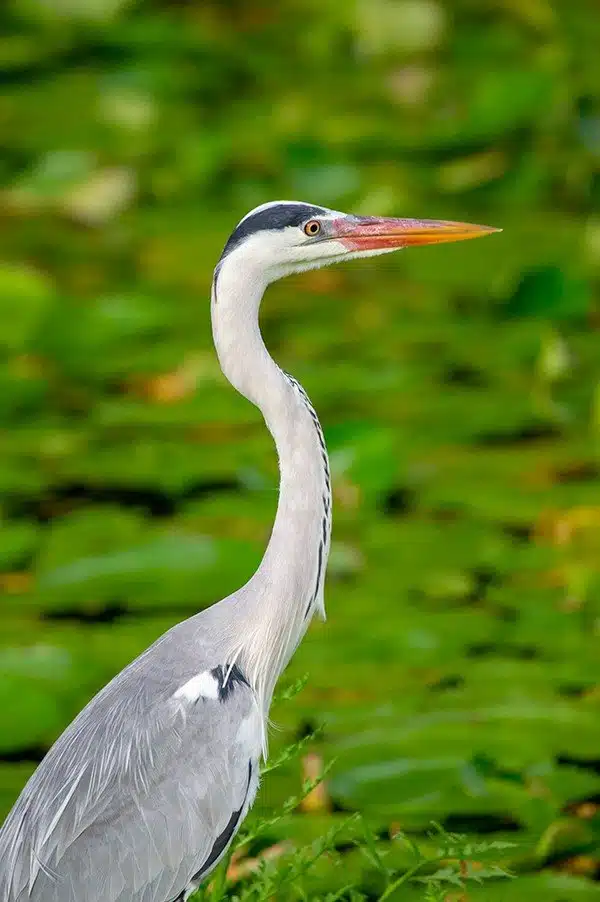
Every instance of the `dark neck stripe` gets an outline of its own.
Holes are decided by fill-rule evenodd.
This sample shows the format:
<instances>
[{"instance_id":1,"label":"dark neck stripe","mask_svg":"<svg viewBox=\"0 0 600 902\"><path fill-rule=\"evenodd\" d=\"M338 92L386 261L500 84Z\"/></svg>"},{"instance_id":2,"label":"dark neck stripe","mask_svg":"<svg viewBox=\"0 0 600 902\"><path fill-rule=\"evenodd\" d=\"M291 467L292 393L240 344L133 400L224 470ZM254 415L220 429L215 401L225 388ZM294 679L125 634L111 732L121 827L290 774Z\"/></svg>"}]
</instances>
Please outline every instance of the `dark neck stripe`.
<instances>
[{"instance_id":1,"label":"dark neck stripe","mask_svg":"<svg viewBox=\"0 0 600 902\"><path fill-rule=\"evenodd\" d=\"M218 279L220 272L222 264L220 259L215 268L213 275L212 292L212 297L215 304L217 303L217 287Z\"/></svg>"},{"instance_id":2,"label":"dark neck stripe","mask_svg":"<svg viewBox=\"0 0 600 902\"><path fill-rule=\"evenodd\" d=\"M324 562L325 550L328 545L331 528L331 481L329 464L323 432L317 415L305 391L299 382L289 374L284 372L287 379L296 389L313 421L321 451L323 466L324 488L322 499L323 503L323 511L321 523L321 535L319 539L317 551L317 569L314 588L308 602L304 615L306 620L312 612L313 606L317 598L324 574Z\"/></svg>"}]
</instances>

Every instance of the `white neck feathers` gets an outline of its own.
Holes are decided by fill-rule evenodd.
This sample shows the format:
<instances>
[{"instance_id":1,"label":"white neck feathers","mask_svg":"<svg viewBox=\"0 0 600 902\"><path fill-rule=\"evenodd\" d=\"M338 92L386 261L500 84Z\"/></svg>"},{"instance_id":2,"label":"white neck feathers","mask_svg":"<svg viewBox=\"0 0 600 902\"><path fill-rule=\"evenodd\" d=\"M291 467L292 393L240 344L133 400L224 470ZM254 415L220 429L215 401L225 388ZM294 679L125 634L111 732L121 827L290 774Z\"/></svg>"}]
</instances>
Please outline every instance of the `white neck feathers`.
<instances>
[{"instance_id":1,"label":"white neck feathers","mask_svg":"<svg viewBox=\"0 0 600 902\"><path fill-rule=\"evenodd\" d=\"M301 639L314 612L319 611L324 617L323 584L330 543L331 521L331 495L328 458L319 421L305 393L296 380L282 372L266 350L258 325L259 306L266 284L251 267L228 257L215 273L211 310L214 341L223 372L235 388L259 408L275 441L280 466L280 490L277 512L270 540L259 568L247 584L231 598L239 627L234 652L243 664L264 709L268 708L275 683Z\"/></svg>"}]
</instances>

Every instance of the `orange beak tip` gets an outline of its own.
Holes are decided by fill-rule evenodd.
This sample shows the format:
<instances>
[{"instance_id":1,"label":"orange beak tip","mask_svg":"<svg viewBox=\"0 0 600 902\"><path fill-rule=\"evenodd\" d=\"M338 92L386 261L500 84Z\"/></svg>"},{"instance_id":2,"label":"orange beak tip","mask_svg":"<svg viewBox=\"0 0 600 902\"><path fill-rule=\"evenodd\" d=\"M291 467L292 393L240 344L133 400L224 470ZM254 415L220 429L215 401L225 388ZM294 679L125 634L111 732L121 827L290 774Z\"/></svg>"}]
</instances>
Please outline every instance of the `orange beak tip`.
<instances>
[{"instance_id":1,"label":"orange beak tip","mask_svg":"<svg viewBox=\"0 0 600 902\"><path fill-rule=\"evenodd\" d=\"M500 228L460 222L453 222L437 220L406 220L366 217L356 222L352 223L349 228L346 222L342 222L339 236L350 250L388 249L399 249L405 247L454 242L471 239L502 231Z\"/></svg>"}]
</instances>

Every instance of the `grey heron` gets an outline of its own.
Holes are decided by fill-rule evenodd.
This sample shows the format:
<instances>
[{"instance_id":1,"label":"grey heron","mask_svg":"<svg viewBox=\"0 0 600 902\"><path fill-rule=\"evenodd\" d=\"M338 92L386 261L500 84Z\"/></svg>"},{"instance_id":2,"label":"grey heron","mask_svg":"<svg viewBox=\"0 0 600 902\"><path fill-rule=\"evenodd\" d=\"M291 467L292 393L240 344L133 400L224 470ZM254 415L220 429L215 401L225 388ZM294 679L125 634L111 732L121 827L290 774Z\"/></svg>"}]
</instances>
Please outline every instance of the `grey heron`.
<instances>
[{"instance_id":1,"label":"grey heron","mask_svg":"<svg viewBox=\"0 0 600 902\"><path fill-rule=\"evenodd\" d=\"M317 415L300 384L281 370L266 350L259 327L259 308L266 286L285 275L351 258L376 255L408 246L473 238L496 230L487 227L451 222L352 216L308 203L279 201L262 205L244 216L229 238L214 273L210 300L214 342L223 373L237 390L259 408L276 444L280 470L279 502L271 535L258 570L240 590L170 629L99 692L57 740L30 779L0 831L0 902L184 902L219 862L253 802L258 787L260 758L266 754L267 719L274 687L316 612L324 615L323 586L331 535L331 483L326 445Z\"/></svg>"}]
</instances>

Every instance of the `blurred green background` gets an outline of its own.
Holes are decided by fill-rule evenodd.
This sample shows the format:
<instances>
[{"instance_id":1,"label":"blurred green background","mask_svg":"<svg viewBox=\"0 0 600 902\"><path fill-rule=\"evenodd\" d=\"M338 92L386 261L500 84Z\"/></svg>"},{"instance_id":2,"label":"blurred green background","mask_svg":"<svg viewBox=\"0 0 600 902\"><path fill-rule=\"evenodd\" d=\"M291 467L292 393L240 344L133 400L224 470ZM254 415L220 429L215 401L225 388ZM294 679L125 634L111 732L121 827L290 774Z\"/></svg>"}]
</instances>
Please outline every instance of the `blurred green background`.
<instances>
[{"instance_id":1,"label":"blurred green background","mask_svg":"<svg viewBox=\"0 0 600 902\"><path fill-rule=\"evenodd\" d=\"M291 678L309 672L306 690L276 710L275 749L314 725L325 723L318 754L337 759L327 786L331 802L284 822L291 838L317 836L346 811L361 810L383 837L399 828L419 837L433 819L451 830L518 844L507 859L520 878L471 892L469 899L565 902L600 898L600 856L600 8L595 0L152 0L8 0L2 5L0 349L0 819L41 756L90 696L166 628L241 585L260 561L276 506L277 472L274 450L259 414L223 381L211 344L208 301L212 268L234 223L255 204L286 196L359 213L478 220L505 230L486 241L413 251L290 279L271 288L263 309L264 338L276 358L303 383L321 416L331 454L334 494L334 538L327 587L328 623L314 625L290 667ZM276 806L300 785L298 766L290 764L264 783L258 810ZM325 867L313 879L321 889L344 885L350 872L367 892L370 878L365 860L348 855L343 873Z\"/></svg>"}]
</instances>

